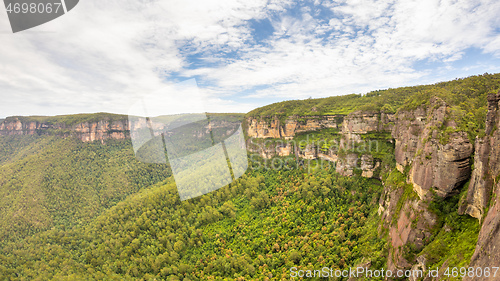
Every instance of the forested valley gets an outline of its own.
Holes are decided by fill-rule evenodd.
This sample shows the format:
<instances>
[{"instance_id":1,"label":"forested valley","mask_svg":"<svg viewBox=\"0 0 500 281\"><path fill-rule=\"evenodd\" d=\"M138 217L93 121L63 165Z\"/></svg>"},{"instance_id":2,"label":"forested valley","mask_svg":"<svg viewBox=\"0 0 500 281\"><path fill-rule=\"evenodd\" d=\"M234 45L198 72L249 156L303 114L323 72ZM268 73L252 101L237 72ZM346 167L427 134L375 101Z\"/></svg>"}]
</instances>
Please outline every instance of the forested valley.
<instances>
[{"instance_id":1,"label":"forested valley","mask_svg":"<svg viewBox=\"0 0 500 281\"><path fill-rule=\"evenodd\" d=\"M243 124L247 142L258 147L248 151L249 166L244 175L218 190L181 202L169 164L147 164L136 159L130 138L83 141L70 133L69 126L104 119L110 122L124 118L106 114L50 118L33 117L5 119L0 122L59 122L64 119L68 128L50 133L12 134L6 129L0 132L0 280L298 280L291 276L291 268L306 270L327 268L342 270L357 266L373 269L402 269L483 266L489 254L481 251L495 245L495 230L486 229L485 221L495 225L497 186L500 178L494 157L484 156L500 154L494 146L498 137L500 74L486 74L437 84L375 91L367 94L282 102L256 109L246 114ZM376 149L360 150L361 145L369 140L377 143ZM312 277L311 280L349 280L344 277ZM445 276L442 271L440 280L462 280L462 276ZM493 144L485 155L484 143ZM337 144L354 142L351 148ZM290 128L305 128L292 133ZM477 199L480 192L487 200ZM258 136L250 138L250 129ZM372 277L364 280L384 280Z\"/></svg>"}]
</instances>

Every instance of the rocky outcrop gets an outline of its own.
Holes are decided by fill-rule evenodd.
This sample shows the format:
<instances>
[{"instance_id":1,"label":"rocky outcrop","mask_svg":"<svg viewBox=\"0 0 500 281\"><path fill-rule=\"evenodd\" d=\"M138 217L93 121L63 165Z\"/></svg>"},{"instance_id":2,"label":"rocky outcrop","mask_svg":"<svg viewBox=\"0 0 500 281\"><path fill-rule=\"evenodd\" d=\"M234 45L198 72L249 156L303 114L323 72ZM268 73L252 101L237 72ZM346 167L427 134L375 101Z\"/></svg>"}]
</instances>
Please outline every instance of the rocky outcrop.
<instances>
[{"instance_id":1,"label":"rocky outcrop","mask_svg":"<svg viewBox=\"0 0 500 281\"><path fill-rule=\"evenodd\" d=\"M449 195L458 187L470 178L470 162L473 147L466 134L462 132L456 132L456 123L450 120L447 105L440 98L431 98L429 106L423 106L411 111L403 111L398 114L392 135L396 140L395 155L398 169L403 172L405 166L411 165L409 172L409 180L413 185L420 198L424 198L431 188L435 188L436 193L440 196L445 197Z\"/></svg>"},{"instance_id":2,"label":"rocky outcrop","mask_svg":"<svg viewBox=\"0 0 500 281\"><path fill-rule=\"evenodd\" d=\"M486 136L476 139L476 155L474 161L474 172L473 172L467 196L460 209L461 212L466 213L481 220L484 217L479 235L477 244L469 266L474 267L480 267L495 266L500 258L500 239L497 239L500 235L500 183L498 180L500 173L500 133L497 129L500 124L500 91L496 94L490 94L488 97L488 111L486 119L486 126L485 130ZM463 280L494 280L479 277L469 278L467 277ZM485 217L484 211L489 207Z\"/></svg>"},{"instance_id":3,"label":"rocky outcrop","mask_svg":"<svg viewBox=\"0 0 500 281\"><path fill-rule=\"evenodd\" d=\"M365 134L369 132L376 131L390 131L392 127L394 119L394 114L381 113L377 112L355 111L346 116L342 125L342 131L346 133L357 134Z\"/></svg>"},{"instance_id":4,"label":"rocky outcrop","mask_svg":"<svg viewBox=\"0 0 500 281\"><path fill-rule=\"evenodd\" d=\"M298 133L314 131L327 128L338 128L341 124L343 117L342 115L327 115L323 116L306 116L302 117L294 116L290 116L283 124L278 118L273 118L270 122L261 119L249 118L246 120L247 126L247 136L253 138L278 138L291 139Z\"/></svg>"},{"instance_id":5,"label":"rocky outcrop","mask_svg":"<svg viewBox=\"0 0 500 281\"><path fill-rule=\"evenodd\" d=\"M365 177L370 178L374 177L374 173L376 169L380 166L380 162L374 160L373 156L371 155L362 155L360 161L361 159L361 163L360 168L362 172L361 176Z\"/></svg>"},{"instance_id":6,"label":"rocky outcrop","mask_svg":"<svg viewBox=\"0 0 500 281\"><path fill-rule=\"evenodd\" d=\"M400 111L397 115L393 129L392 134L395 140L395 154L396 166L402 173L405 166L410 165L412 162L416 153L420 135L426 123L427 113L425 107L420 107L413 110Z\"/></svg>"},{"instance_id":7,"label":"rocky outcrop","mask_svg":"<svg viewBox=\"0 0 500 281\"><path fill-rule=\"evenodd\" d=\"M358 155L354 153L350 153L345 156L340 158L337 162L336 168L336 172L344 176L350 176L354 175L354 169L359 167L359 159Z\"/></svg>"},{"instance_id":8,"label":"rocky outcrop","mask_svg":"<svg viewBox=\"0 0 500 281\"><path fill-rule=\"evenodd\" d=\"M408 245L412 245L412 248L417 251L421 250L425 246L425 242L431 235L431 229L436 225L437 221L436 215L428 211L427 202L416 197L402 198L405 192L404 188L389 185L385 184L384 191L379 201L379 206L378 213L381 217L381 225L379 231L383 228L388 228L389 241L391 246L387 262L387 269L394 271L398 269L408 269L414 265L415 260L407 260L405 256L409 250ZM398 204L402 204L399 209Z\"/></svg>"},{"instance_id":9,"label":"rocky outcrop","mask_svg":"<svg viewBox=\"0 0 500 281\"><path fill-rule=\"evenodd\" d=\"M489 202L494 181L497 175L500 174L500 134L497 129L500 124L500 113L499 109L500 93L498 94L490 94L488 97L488 111L486 119L485 132L485 137L476 137L475 146L474 169L472 174L467 196L466 200L462 202L458 212L462 214L466 213L480 220L481 220L484 214L484 210Z\"/></svg>"},{"instance_id":10,"label":"rocky outcrop","mask_svg":"<svg viewBox=\"0 0 500 281\"><path fill-rule=\"evenodd\" d=\"M490 150L489 139L485 138L476 138L475 145L474 168L470 181L467 196L465 200L460 202L459 211L458 209L459 214L467 214L482 221L482 219L485 209L489 201L493 182L489 173L489 163Z\"/></svg>"},{"instance_id":11,"label":"rocky outcrop","mask_svg":"<svg viewBox=\"0 0 500 281\"><path fill-rule=\"evenodd\" d=\"M437 221L436 215L429 211L426 202L418 199L406 201L400 211L398 219L395 225L390 226L389 231L389 237L391 244L392 251L390 251L388 259L388 269L394 270L397 269L410 268L415 261L406 259L405 255L411 249L405 246L412 245L413 250L417 252L424 248L427 239L431 237L431 229L436 225Z\"/></svg>"},{"instance_id":12,"label":"rocky outcrop","mask_svg":"<svg viewBox=\"0 0 500 281\"><path fill-rule=\"evenodd\" d=\"M470 178L470 159L472 151L472 146L464 132L459 132L450 134L450 140L445 144L440 143L439 141L431 137L426 143L420 142L417 151L418 152L413 161L409 176L410 181L421 198L423 198L431 188L435 188L437 195L444 197L448 196L462 184ZM423 137L427 136L424 132Z\"/></svg>"},{"instance_id":13,"label":"rocky outcrop","mask_svg":"<svg viewBox=\"0 0 500 281\"><path fill-rule=\"evenodd\" d=\"M485 218L481 228L475 250L469 265L471 267L487 267L498 266L498 261L500 258L500 239L498 238L500 235L500 183L496 183L494 189L494 193L490 207L490 208ZM495 278L476 277L472 278L466 277L462 280L498 280L498 276Z\"/></svg>"}]
</instances>

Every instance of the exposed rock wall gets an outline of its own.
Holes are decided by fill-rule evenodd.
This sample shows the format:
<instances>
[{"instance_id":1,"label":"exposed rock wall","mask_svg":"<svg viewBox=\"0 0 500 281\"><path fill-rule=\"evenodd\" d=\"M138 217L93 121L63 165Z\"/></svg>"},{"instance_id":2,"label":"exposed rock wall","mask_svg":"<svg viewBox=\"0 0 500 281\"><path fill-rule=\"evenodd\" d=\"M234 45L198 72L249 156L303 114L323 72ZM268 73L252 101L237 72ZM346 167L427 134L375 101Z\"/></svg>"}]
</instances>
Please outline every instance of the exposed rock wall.
<instances>
[{"instance_id":1,"label":"exposed rock wall","mask_svg":"<svg viewBox=\"0 0 500 281\"><path fill-rule=\"evenodd\" d=\"M350 176L354 174L354 169L360 169L363 177L373 177L375 170L379 167L380 163L374 160L372 156L368 154L349 152L341 157L337 154L340 147L348 152L354 143L358 143L362 141L361 135L371 132L383 131L388 132L394 120L394 115L390 114L370 112L364 112L356 111L344 117L340 116L325 116L320 118L316 116L300 118L296 116L289 117L283 127L278 119L273 119L269 124L265 121L252 118L247 119L248 129L247 134L249 137L247 144L247 148L250 152L259 154L262 157L268 159L277 156L287 156L294 154L300 158L309 160L318 159L332 162L336 162L336 171L343 175ZM301 148L299 143L296 143L293 139L296 133L309 132L313 132L325 128L339 128L341 136L340 142L326 151L321 149L322 143L310 143ZM265 138L282 139L286 139L274 142L270 140L254 142L255 139L267 139ZM336 122L343 120L340 124Z\"/></svg>"},{"instance_id":2,"label":"exposed rock wall","mask_svg":"<svg viewBox=\"0 0 500 281\"><path fill-rule=\"evenodd\" d=\"M73 125L67 125L63 123L56 123L56 124L34 121L23 122L17 118L5 119L4 122L0 123L0 135L8 136L9 135L33 135L56 134L66 136L73 135L80 139L82 142L100 141L104 141L108 139L126 139L129 135L128 124L128 120L112 121L103 120L96 122L85 122Z\"/></svg>"},{"instance_id":3,"label":"exposed rock wall","mask_svg":"<svg viewBox=\"0 0 500 281\"><path fill-rule=\"evenodd\" d=\"M103 142L108 139L122 140L130 137L130 131L136 132L142 128L149 128L150 125L155 133L159 135L162 131L166 131L165 124L158 122L153 122L149 125L144 118L138 120L129 124L129 120L125 118L120 120L110 120L107 118L93 122L85 122L69 125L62 123L45 122L35 121L23 121L16 117L11 117L0 123L0 136L5 135L44 135L53 134L63 136L74 136L84 142L100 141ZM240 122L233 122L216 119L211 121L197 130L192 131L200 138L215 131L214 138L221 138L229 136L240 126Z\"/></svg>"},{"instance_id":4,"label":"exposed rock wall","mask_svg":"<svg viewBox=\"0 0 500 281\"><path fill-rule=\"evenodd\" d=\"M409 172L409 180L413 185L420 198L424 198L431 188L435 188L436 193L444 198L470 178L470 163L473 147L465 133L461 132L444 133L445 128L456 129L456 124L449 120L448 106L440 98L432 98L429 105L422 106L414 110L400 112L397 116L392 134L396 141L395 156L398 168L402 173L407 165L411 165Z\"/></svg>"},{"instance_id":5,"label":"exposed rock wall","mask_svg":"<svg viewBox=\"0 0 500 281\"><path fill-rule=\"evenodd\" d=\"M291 116L282 123L279 119L275 118L270 121L253 118L247 118L247 136L253 138L277 138L292 139L297 133L310 132L328 128L338 128L347 135L352 134L364 134L373 131L390 131L392 127L394 119L394 114L388 114L384 113L356 111L346 116L340 115L310 116Z\"/></svg>"},{"instance_id":6,"label":"exposed rock wall","mask_svg":"<svg viewBox=\"0 0 500 281\"><path fill-rule=\"evenodd\" d=\"M246 120L248 128L247 133L248 137L255 138L278 138L291 139L298 133L320 130L326 128L340 128L343 116L339 115L327 115L325 116L304 116L306 117L291 116L282 124L279 119L275 118L269 122L265 120L260 120L253 118L249 118Z\"/></svg>"},{"instance_id":7,"label":"exposed rock wall","mask_svg":"<svg viewBox=\"0 0 500 281\"><path fill-rule=\"evenodd\" d=\"M394 127L393 126L392 135L395 140L395 157L398 170L402 171L403 173L404 167L411 164L417 151L420 134L425 126L427 115L426 109L424 107L420 107L411 111L401 111L397 114Z\"/></svg>"},{"instance_id":8,"label":"exposed rock wall","mask_svg":"<svg viewBox=\"0 0 500 281\"><path fill-rule=\"evenodd\" d=\"M474 268L479 267L483 268L487 267L498 266L498 262L500 259L500 215L500 183L496 183L494 187L494 193L490 207L490 208L485 218L480 231L477 244L469 266ZM498 274L495 278L476 277L472 278L466 277L462 280L499 280Z\"/></svg>"},{"instance_id":9,"label":"exposed rock wall","mask_svg":"<svg viewBox=\"0 0 500 281\"><path fill-rule=\"evenodd\" d=\"M474 267L487 267L496 266L500 257L500 183L497 178L500 174L500 133L497 129L500 124L500 91L496 94L490 94L488 97L488 111L486 119L485 137L476 139L476 153L474 161L474 168L466 200L459 211L466 213L481 220L483 217L482 227L480 231L477 244L469 266ZM483 278L469 278L467 277L463 280L494 280ZM487 207L489 202L489 207L488 212L484 214Z\"/></svg>"},{"instance_id":10,"label":"exposed rock wall","mask_svg":"<svg viewBox=\"0 0 500 281\"><path fill-rule=\"evenodd\" d=\"M416 266L425 267L425 263L416 264L417 260L405 260L405 246L410 245L417 251L421 250L425 245L424 241L431 236L431 230L437 223L436 215L429 211L428 206L430 188L434 189L437 195L444 197L456 192L457 188L470 178L470 159L473 151L473 147L465 133L456 131L456 124L450 120L449 107L445 102L438 98L432 98L429 103L414 109L401 111L396 115L392 131L392 135L396 141L395 152L395 157L398 170L403 173L407 173L407 183L412 185L413 191L417 193L419 198L409 200L402 197L403 191L394 191L389 188L385 190L385 199L380 200L379 212L384 216L388 228L391 247L388 260L388 269L408 269ZM401 200L405 200L400 210L397 214L394 206ZM392 223L392 216L398 216L396 222ZM444 133L445 129L450 128L448 133Z\"/></svg>"},{"instance_id":11,"label":"exposed rock wall","mask_svg":"<svg viewBox=\"0 0 500 281\"><path fill-rule=\"evenodd\" d=\"M489 171L489 165L488 161L490 153L489 139L483 138L476 138L475 144L474 163L474 169L470 181L466 200L461 202L458 210L459 214L467 214L479 220L482 220L485 208L489 200L492 187L492 180Z\"/></svg>"},{"instance_id":12,"label":"exposed rock wall","mask_svg":"<svg viewBox=\"0 0 500 281\"><path fill-rule=\"evenodd\" d=\"M431 229L437 224L437 216L428 210L427 202L419 199L412 199L405 201L398 214L396 214L394 208L391 213L387 212L387 218L386 225L389 229L389 239L391 247L388 259L388 269L394 271L398 269L410 268L415 261L405 259L405 252L409 250L404 247L410 244L417 251L422 250L425 245L425 240L432 236ZM394 207L401 198L402 192L393 194L389 194L388 202ZM393 215L398 215L396 223L391 223ZM384 209L384 207L379 206L379 209Z\"/></svg>"},{"instance_id":13,"label":"exposed rock wall","mask_svg":"<svg viewBox=\"0 0 500 281\"><path fill-rule=\"evenodd\" d=\"M379 200L379 206L378 213L381 217L381 223L379 227L379 232L384 228L388 230L388 236L390 248L387 263L387 269L393 271L400 269L408 269L415 265L416 260L407 260L405 254L408 250L407 245L411 244L413 249L420 251L425 245L425 241L432 235L431 230L437 223L437 216L428 210L428 200L420 200L417 196L409 197L403 197L405 190L404 188L384 183L384 190ZM399 209L398 204L402 204ZM419 264L420 268L423 265Z\"/></svg>"},{"instance_id":14,"label":"exposed rock wall","mask_svg":"<svg viewBox=\"0 0 500 281\"><path fill-rule=\"evenodd\" d=\"M479 138L478 136L475 141L475 146L474 169L469 186L467 197L460 207L459 212L468 214L480 220L481 220L484 214L484 210L488 204L495 177L500 173L500 133L496 129L500 123L499 109L500 93L498 94L490 94L488 97L488 111L486 119L485 132L486 136Z\"/></svg>"},{"instance_id":15,"label":"exposed rock wall","mask_svg":"<svg viewBox=\"0 0 500 281\"><path fill-rule=\"evenodd\" d=\"M392 127L392 123L394 120L394 114L381 113L377 112L373 112L355 111L346 116L342 124L342 131L347 133L356 134L365 134L369 132L376 131L390 131Z\"/></svg>"}]
</instances>

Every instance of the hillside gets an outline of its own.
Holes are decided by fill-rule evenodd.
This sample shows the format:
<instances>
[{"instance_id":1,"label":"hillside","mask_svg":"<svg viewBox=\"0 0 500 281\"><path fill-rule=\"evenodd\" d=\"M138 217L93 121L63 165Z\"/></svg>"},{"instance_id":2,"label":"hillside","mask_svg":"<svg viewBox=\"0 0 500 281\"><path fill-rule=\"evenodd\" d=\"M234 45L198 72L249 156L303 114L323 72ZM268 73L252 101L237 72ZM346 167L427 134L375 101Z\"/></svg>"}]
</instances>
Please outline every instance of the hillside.
<instances>
[{"instance_id":1,"label":"hillside","mask_svg":"<svg viewBox=\"0 0 500 281\"><path fill-rule=\"evenodd\" d=\"M3 242L19 238L54 227L68 227L87 223L111 206L143 188L167 178L171 173L165 164L145 164L136 160L129 140L118 140L110 141L105 145L99 142L84 143L74 138L62 138L55 136L16 136L0 136L0 204L2 212L0 212L0 237Z\"/></svg>"},{"instance_id":2,"label":"hillside","mask_svg":"<svg viewBox=\"0 0 500 281\"><path fill-rule=\"evenodd\" d=\"M242 280L287 278L289 273L282 269L294 266L312 265L322 267L342 261L337 267L358 262L368 253L379 256L374 266L380 267L384 262L383 253L383 241L374 236L376 209L372 203L377 200L381 186L368 180L331 177L327 171L321 171L308 175L296 170L284 173L273 171L260 171L249 174L229 186L200 198L181 203L172 184L158 185L130 197L108 211L86 227L79 227L73 230L52 230L17 244L8 244L7 249L17 255L2 258L10 263L2 268L4 276L15 276L29 279L36 278L46 279L59 278L100 280L106 277L123 280L148 280L152 278L174 280L207 280L228 277ZM65 263L46 263L44 252L50 253L50 259L61 260Z\"/></svg>"},{"instance_id":3,"label":"hillside","mask_svg":"<svg viewBox=\"0 0 500 281\"><path fill-rule=\"evenodd\" d=\"M0 125L0 175L1 209L0 280L294 280L292 272L328 268L336 271L360 265L375 270L421 270L426 274L439 267L439 280L497 280L460 273L453 276L445 268L491 268L499 258L500 200L500 149L500 74L486 74L431 85L399 88L372 92L367 94L283 102L256 109L243 117L247 144L249 168L241 178L219 190L182 202L167 164L144 164L135 159L127 123L122 123L123 137L113 138L115 122L127 122L123 117L104 114L55 117L9 117ZM235 114L210 115L211 122L237 124L243 116ZM225 126L210 126L221 140L229 135ZM187 134L189 130L182 128L172 133ZM207 132L203 122L200 137ZM188 148L196 143L185 142Z\"/></svg>"}]
</instances>

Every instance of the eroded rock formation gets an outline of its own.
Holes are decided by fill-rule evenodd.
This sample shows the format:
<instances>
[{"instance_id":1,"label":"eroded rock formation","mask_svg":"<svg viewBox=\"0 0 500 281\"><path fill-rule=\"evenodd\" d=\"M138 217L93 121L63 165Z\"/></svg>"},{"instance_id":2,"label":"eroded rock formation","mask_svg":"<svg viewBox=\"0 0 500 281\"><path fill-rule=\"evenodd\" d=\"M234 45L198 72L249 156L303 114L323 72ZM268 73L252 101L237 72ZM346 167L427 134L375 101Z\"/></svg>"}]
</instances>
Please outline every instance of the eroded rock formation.
<instances>
[{"instance_id":1,"label":"eroded rock formation","mask_svg":"<svg viewBox=\"0 0 500 281\"><path fill-rule=\"evenodd\" d=\"M65 136L71 135L75 136L84 142L98 141L104 141L108 139L124 139L128 137L129 133L127 120L110 121L106 119L94 122L85 122L72 125L67 125L64 123L57 123L34 121L22 121L15 117L4 120L0 125L0 135L8 136L9 135L34 135L55 134Z\"/></svg>"},{"instance_id":2,"label":"eroded rock formation","mask_svg":"<svg viewBox=\"0 0 500 281\"><path fill-rule=\"evenodd\" d=\"M470 158L473 150L473 146L464 132L455 132L456 126L455 122L449 119L449 107L440 98L432 98L429 105L422 106L413 110L402 111L397 115L395 125L392 134L396 141L395 156L398 168L402 173L406 166L410 165L409 178L420 198L424 198L431 188L435 188L436 193L440 196L444 197L450 194L470 177Z\"/></svg>"},{"instance_id":3,"label":"eroded rock formation","mask_svg":"<svg viewBox=\"0 0 500 281\"><path fill-rule=\"evenodd\" d=\"M326 128L338 128L342 123L343 116L339 115L327 115L325 116L304 116L306 117L291 116L282 124L280 120L276 118L274 118L269 122L265 120L260 120L253 118L249 118L246 120L248 128L247 129L247 136L253 138L278 138L291 139L298 133L315 131Z\"/></svg>"},{"instance_id":4,"label":"eroded rock formation","mask_svg":"<svg viewBox=\"0 0 500 281\"><path fill-rule=\"evenodd\" d=\"M474 160L474 169L470 183L466 200L459 209L462 213L466 213L481 220L484 218L474 253L469 266L476 267L496 266L496 264L500 258L500 239L497 239L500 235L500 183L497 178L500 174L500 133L497 129L500 124L500 91L496 94L490 94L488 97L488 111L486 119L485 137L476 139L476 154ZM482 277L477 277L471 278L467 277L463 280L493 280ZM484 213L489 206L488 213Z\"/></svg>"},{"instance_id":5,"label":"eroded rock formation","mask_svg":"<svg viewBox=\"0 0 500 281\"><path fill-rule=\"evenodd\" d=\"M381 165L366 151L353 151L354 144L362 142L362 135L371 132L388 132L394 119L394 114L356 111L344 117L336 115L320 117L316 116L302 117L292 116L286 120L285 125L280 125L279 119L273 119L270 123L252 118L247 119L248 129L247 133L249 138L247 142L247 150L268 159L277 156L285 157L294 154L300 158L310 160L318 159L337 163L336 169L341 175L352 176L355 169L360 169L363 177L373 177L375 170ZM322 143L312 143L302 146L292 138L298 133L311 132L327 128L338 128L342 138L333 145L329 144L329 148L325 149ZM255 139L281 139L274 142L270 140L256 142ZM349 152L344 155L338 156L339 149Z\"/></svg>"}]
</instances>

